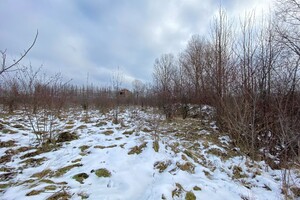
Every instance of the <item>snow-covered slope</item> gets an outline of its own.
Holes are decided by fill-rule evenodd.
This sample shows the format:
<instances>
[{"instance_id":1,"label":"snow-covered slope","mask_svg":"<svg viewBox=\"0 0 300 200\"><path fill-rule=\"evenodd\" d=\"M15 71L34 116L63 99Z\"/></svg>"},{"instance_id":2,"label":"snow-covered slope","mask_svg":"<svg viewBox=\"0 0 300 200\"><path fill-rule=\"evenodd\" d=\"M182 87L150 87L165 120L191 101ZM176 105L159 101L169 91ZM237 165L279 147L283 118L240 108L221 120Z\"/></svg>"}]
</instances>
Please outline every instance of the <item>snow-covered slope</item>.
<instances>
[{"instance_id":1,"label":"snow-covered slope","mask_svg":"<svg viewBox=\"0 0 300 200\"><path fill-rule=\"evenodd\" d=\"M176 119L172 122L167 122L160 116L149 111L145 112L139 110L129 109L120 113L118 125L113 123L112 112L105 115L93 110L88 113L71 111L55 120L55 136L62 132L75 134L79 137L70 141L58 143L58 146L45 149L36 149L35 144L35 138L27 119L21 114L3 117L1 122L0 133L0 156L0 199L6 200L21 199L105 199L109 200L120 199L128 200L189 199L231 199L284 199L281 190L281 171L272 170L263 162L255 162L240 154L238 149L232 147L228 136L222 136L206 122L194 119ZM296 184L299 177L295 173L291 175Z\"/></svg>"}]
</instances>

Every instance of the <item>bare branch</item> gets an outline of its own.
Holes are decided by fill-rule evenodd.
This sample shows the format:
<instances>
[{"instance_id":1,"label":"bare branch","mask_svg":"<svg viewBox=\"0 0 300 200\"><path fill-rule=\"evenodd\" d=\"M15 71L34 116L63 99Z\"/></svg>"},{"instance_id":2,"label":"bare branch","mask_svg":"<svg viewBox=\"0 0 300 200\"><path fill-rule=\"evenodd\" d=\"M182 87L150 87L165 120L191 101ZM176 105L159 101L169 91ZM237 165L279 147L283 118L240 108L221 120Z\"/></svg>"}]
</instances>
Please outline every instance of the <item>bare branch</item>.
<instances>
[{"instance_id":1,"label":"bare branch","mask_svg":"<svg viewBox=\"0 0 300 200\"><path fill-rule=\"evenodd\" d=\"M1 51L2 57L2 67L0 71L0 75L5 72L17 65L28 53L33 47L35 45L38 35L38 29L35 36L35 37L30 47L26 50L25 50L24 54L21 54L20 58L15 61L10 65L9 66L5 66L6 64L6 49L5 51Z\"/></svg>"}]
</instances>

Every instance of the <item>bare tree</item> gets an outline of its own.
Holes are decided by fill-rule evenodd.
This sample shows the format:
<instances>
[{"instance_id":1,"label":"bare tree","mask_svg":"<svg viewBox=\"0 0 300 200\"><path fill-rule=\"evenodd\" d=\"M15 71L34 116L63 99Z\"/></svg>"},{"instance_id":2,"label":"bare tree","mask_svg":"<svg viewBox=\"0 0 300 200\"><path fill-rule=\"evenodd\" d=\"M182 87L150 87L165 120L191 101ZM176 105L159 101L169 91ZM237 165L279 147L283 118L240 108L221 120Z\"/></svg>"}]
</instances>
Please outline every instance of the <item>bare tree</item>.
<instances>
[{"instance_id":1,"label":"bare tree","mask_svg":"<svg viewBox=\"0 0 300 200\"><path fill-rule=\"evenodd\" d=\"M113 73L112 79L112 83L114 95L114 123L119 123L118 117L120 110L120 91L122 86L123 80L123 76L121 72L119 66Z\"/></svg>"},{"instance_id":2,"label":"bare tree","mask_svg":"<svg viewBox=\"0 0 300 200\"><path fill-rule=\"evenodd\" d=\"M205 58L205 50L207 47L207 42L204 38L199 36L199 35L195 35L191 37L190 41L189 41L186 49L180 56L179 61L187 81L189 81L193 91L193 95L196 102L199 102L200 98L205 99L204 95L207 93L205 86L206 86L205 80L206 78L205 61L204 56Z\"/></svg>"},{"instance_id":3,"label":"bare tree","mask_svg":"<svg viewBox=\"0 0 300 200\"><path fill-rule=\"evenodd\" d=\"M135 79L137 80L134 80L132 84L133 88L134 101L135 101L134 103L143 107L144 105L144 98L143 100L145 93L145 83L144 85L142 81Z\"/></svg>"},{"instance_id":4,"label":"bare tree","mask_svg":"<svg viewBox=\"0 0 300 200\"><path fill-rule=\"evenodd\" d=\"M1 66L0 71L0 75L4 73L5 72L7 72L18 65L22 59L26 56L33 47L35 45L38 35L38 29L35 36L35 37L32 43L27 50L25 50L23 54L21 54L19 58L15 60L13 60L13 62L9 64L7 62L7 55L6 50L0 51L2 58Z\"/></svg>"},{"instance_id":5,"label":"bare tree","mask_svg":"<svg viewBox=\"0 0 300 200\"><path fill-rule=\"evenodd\" d=\"M167 119L171 119L172 117L173 112L172 103L174 92L173 94L174 84L174 76L176 72L174 56L171 54L164 54L159 58L155 60L153 76L157 92L159 101L159 107L163 109L164 114L165 114Z\"/></svg>"}]
</instances>

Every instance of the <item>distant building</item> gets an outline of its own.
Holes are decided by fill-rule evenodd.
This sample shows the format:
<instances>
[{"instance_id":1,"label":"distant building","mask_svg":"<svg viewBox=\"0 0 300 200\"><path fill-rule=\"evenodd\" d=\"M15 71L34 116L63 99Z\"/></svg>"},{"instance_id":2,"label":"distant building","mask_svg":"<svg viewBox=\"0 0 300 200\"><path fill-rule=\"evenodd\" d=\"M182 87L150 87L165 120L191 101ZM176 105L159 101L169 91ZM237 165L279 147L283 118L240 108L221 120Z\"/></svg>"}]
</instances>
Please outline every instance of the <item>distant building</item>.
<instances>
[{"instance_id":1,"label":"distant building","mask_svg":"<svg viewBox=\"0 0 300 200\"><path fill-rule=\"evenodd\" d=\"M123 97L127 97L131 95L131 92L127 89L123 89L119 91L119 95Z\"/></svg>"}]
</instances>

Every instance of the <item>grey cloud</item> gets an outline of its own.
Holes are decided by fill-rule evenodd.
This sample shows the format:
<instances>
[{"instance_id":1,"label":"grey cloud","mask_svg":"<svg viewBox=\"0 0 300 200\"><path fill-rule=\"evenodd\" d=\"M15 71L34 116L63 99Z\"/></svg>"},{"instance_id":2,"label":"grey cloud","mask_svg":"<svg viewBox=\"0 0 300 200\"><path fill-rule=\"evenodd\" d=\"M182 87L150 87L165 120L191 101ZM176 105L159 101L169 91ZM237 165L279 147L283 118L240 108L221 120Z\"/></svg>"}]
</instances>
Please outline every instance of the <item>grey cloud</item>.
<instances>
[{"instance_id":1,"label":"grey cloud","mask_svg":"<svg viewBox=\"0 0 300 200\"><path fill-rule=\"evenodd\" d=\"M13 1L3 0L0 3L0 25L1 29L0 34L0 50L7 48L11 58L15 57L29 46L34 37L35 31L39 29L39 39L24 64L31 62L38 67L42 63L49 73L60 72L67 78L73 78L75 84L85 84L88 73L90 81L96 84L110 84L111 74L119 65L128 81L135 78L145 81L152 81L152 69L155 58L164 53L177 53L184 49L186 43L192 34L207 34L211 18L217 11L220 3L216 0L205 1L193 0L182 0L172 1L150 0L143 1L137 0L122 0L118 1L104 0L99 1L93 0L88 1L70 0L35 1L31 0L26 1L18 0ZM223 3L229 12L238 12L251 5L251 1L243 2L235 0L224 0ZM267 0L255 0L256 3Z\"/></svg>"}]
</instances>

